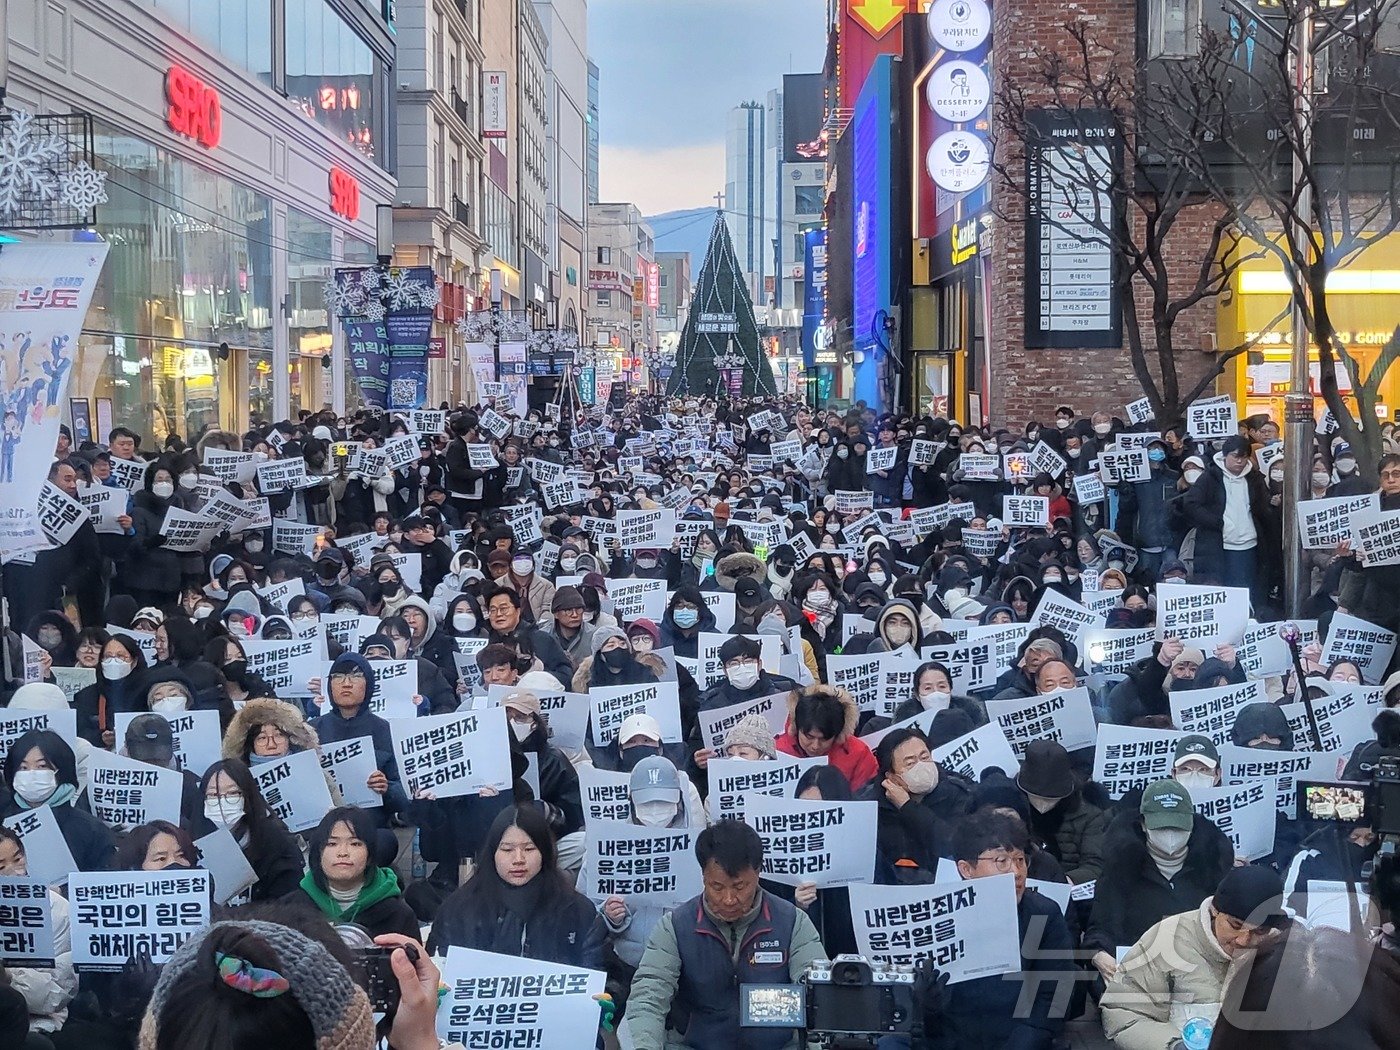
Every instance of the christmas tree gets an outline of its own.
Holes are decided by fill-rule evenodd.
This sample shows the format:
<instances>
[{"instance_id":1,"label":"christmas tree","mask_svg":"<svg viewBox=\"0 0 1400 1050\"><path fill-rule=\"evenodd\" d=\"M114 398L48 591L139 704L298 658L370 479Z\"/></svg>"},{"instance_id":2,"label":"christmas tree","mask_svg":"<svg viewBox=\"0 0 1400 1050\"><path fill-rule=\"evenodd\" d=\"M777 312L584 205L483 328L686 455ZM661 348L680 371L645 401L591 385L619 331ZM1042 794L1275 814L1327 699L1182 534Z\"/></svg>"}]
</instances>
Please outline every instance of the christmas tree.
<instances>
[{"instance_id":1,"label":"christmas tree","mask_svg":"<svg viewBox=\"0 0 1400 1050\"><path fill-rule=\"evenodd\" d=\"M737 260L722 211L717 212L709 243L683 332L676 363L666 391L671 395L724 395L749 397L776 394L772 365L763 351L751 299ZM721 370L715 359L733 354L733 366Z\"/></svg>"}]
</instances>

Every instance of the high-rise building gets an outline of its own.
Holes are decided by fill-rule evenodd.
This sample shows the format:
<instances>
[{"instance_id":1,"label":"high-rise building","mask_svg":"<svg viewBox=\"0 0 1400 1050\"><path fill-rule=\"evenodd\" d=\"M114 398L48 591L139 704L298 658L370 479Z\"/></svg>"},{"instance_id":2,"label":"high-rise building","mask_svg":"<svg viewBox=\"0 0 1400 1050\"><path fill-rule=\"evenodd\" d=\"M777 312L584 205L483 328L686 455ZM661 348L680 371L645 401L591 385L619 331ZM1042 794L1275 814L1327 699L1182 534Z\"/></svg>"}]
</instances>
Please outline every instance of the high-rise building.
<instances>
[{"instance_id":1,"label":"high-rise building","mask_svg":"<svg viewBox=\"0 0 1400 1050\"><path fill-rule=\"evenodd\" d=\"M725 210L733 245L761 323L765 321L767 309L776 301L775 259L775 240L778 236L776 175L781 141L782 92L774 90L769 92L763 101L744 102L730 111L726 139L726 177Z\"/></svg>"},{"instance_id":2,"label":"high-rise building","mask_svg":"<svg viewBox=\"0 0 1400 1050\"><path fill-rule=\"evenodd\" d=\"M600 86L600 71L598 66L589 59L588 63L587 114L587 199L589 204L599 204L600 119L599 108Z\"/></svg>"},{"instance_id":3,"label":"high-rise building","mask_svg":"<svg viewBox=\"0 0 1400 1050\"><path fill-rule=\"evenodd\" d=\"M521 261L523 303L533 325L542 328L547 322L554 279L557 251L549 236L546 125L548 117L547 62L548 38L535 6L530 0L519 0L517 10L520 30L517 60L519 117L515 145L519 159L515 190L521 225L522 256Z\"/></svg>"}]
</instances>

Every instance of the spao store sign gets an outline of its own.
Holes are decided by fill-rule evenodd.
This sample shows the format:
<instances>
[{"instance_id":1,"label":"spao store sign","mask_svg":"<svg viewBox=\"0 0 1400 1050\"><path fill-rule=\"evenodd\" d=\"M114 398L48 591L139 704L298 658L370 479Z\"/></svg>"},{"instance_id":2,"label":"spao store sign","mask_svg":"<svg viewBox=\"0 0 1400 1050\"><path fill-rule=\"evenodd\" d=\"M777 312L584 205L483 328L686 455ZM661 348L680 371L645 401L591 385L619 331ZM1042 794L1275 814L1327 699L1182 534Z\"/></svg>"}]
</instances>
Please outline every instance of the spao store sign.
<instances>
[{"instance_id":1,"label":"spao store sign","mask_svg":"<svg viewBox=\"0 0 1400 1050\"><path fill-rule=\"evenodd\" d=\"M221 100L216 90L182 67L173 65L168 71L165 82L168 126L176 133L191 139L208 149L217 147L221 137L222 111Z\"/></svg>"}]
</instances>

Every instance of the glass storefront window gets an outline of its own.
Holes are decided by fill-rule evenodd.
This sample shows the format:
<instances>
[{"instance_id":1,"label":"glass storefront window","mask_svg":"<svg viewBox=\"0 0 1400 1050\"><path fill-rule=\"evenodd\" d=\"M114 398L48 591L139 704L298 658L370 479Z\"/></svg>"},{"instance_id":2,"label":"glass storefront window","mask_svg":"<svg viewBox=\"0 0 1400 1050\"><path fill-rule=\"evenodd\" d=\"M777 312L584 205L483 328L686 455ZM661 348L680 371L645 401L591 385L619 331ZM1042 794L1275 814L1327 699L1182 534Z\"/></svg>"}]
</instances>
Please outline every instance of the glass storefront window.
<instances>
[{"instance_id":1,"label":"glass storefront window","mask_svg":"<svg viewBox=\"0 0 1400 1050\"><path fill-rule=\"evenodd\" d=\"M154 0L154 7L169 17L174 24L189 31L193 37L216 50L227 60L239 66L267 85L272 84L272 51L273 43L272 0Z\"/></svg>"},{"instance_id":2,"label":"glass storefront window","mask_svg":"<svg viewBox=\"0 0 1400 1050\"><path fill-rule=\"evenodd\" d=\"M331 404L331 373L324 363L330 359L332 339L324 297L324 284L333 277L332 230L330 224L293 209L288 209L288 275L291 310L289 321L289 381L291 418L295 419L300 409L315 411Z\"/></svg>"},{"instance_id":3,"label":"glass storefront window","mask_svg":"<svg viewBox=\"0 0 1400 1050\"><path fill-rule=\"evenodd\" d=\"M326 0L285 0L286 36L286 94L310 117L369 158L378 157L376 110L376 62L373 50Z\"/></svg>"}]
</instances>

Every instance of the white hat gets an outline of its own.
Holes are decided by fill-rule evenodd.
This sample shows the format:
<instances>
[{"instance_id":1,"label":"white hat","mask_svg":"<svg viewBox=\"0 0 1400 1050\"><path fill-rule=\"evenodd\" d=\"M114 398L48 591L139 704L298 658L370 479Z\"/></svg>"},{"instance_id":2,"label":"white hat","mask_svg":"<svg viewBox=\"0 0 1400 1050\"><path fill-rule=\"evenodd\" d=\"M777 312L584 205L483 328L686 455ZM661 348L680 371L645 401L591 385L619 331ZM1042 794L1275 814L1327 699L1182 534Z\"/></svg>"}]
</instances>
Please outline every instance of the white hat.
<instances>
[{"instance_id":1,"label":"white hat","mask_svg":"<svg viewBox=\"0 0 1400 1050\"><path fill-rule=\"evenodd\" d=\"M317 439L328 442L334 441L334 437L332 431L327 427L322 425L314 428L312 432L312 436Z\"/></svg>"},{"instance_id":2,"label":"white hat","mask_svg":"<svg viewBox=\"0 0 1400 1050\"><path fill-rule=\"evenodd\" d=\"M639 713L628 717L620 727L617 739L620 744L639 736L654 740L660 744L662 737L662 732L658 722L654 717L643 713Z\"/></svg>"}]
</instances>

